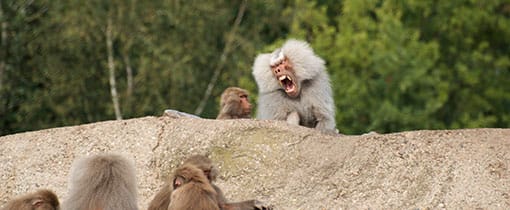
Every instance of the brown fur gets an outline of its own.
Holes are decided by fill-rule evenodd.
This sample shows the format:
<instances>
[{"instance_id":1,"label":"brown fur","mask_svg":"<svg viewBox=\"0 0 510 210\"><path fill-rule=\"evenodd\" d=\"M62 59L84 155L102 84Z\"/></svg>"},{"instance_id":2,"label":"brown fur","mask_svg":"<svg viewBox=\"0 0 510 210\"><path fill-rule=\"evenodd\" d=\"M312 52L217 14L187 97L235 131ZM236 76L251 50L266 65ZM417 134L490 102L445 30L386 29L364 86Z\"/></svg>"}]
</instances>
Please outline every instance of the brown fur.
<instances>
[{"instance_id":1,"label":"brown fur","mask_svg":"<svg viewBox=\"0 0 510 210\"><path fill-rule=\"evenodd\" d=\"M186 159L183 164L189 164L194 165L198 168L203 171L204 175L206 176L210 183L217 193L216 192L217 198L218 203L225 203L227 202L223 194L219 188L211 182L215 181L218 173L218 170L214 166L211 160L205 156L201 155L194 155ZM172 191L174 190L172 185L170 183L172 182L168 182L163 185L160 191L156 194L151 202L150 202L148 210L166 210L170 204Z\"/></svg>"},{"instance_id":2,"label":"brown fur","mask_svg":"<svg viewBox=\"0 0 510 210\"><path fill-rule=\"evenodd\" d=\"M210 182L212 182L216 180L218 173L218 171L216 167L214 167L212 160L205 156L201 155L195 155L188 157L184 162L184 164L190 164L194 165L203 171L206 176Z\"/></svg>"},{"instance_id":3,"label":"brown fur","mask_svg":"<svg viewBox=\"0 0 510 210\"><path fill-rule=\"evenodd\" d=\"M248 91L241 88L235 87L230 87L225 89L221 96L220 101L220 112L217 117L217 119L228 119L247 118L251 118L251 105L248 99Z\"/></svg>"},{"instance_id":4,"label":"brown fur","mask_svg":"<svg viewBox=\"0 0 510 210\"><path fill-rule=\"evenodd\" d=\"M215 190L217 194L217 200L219 204L223 204L228 202L224 195L220 188L216 186L213 182L216 180L218 173L219 173L217 169L213 164L212 160L205 156L201 155L193 155L184 161L184 164L191 164L196 166L203 171L206 176Z\"/></svg>"},{"instance_id":5,"label":"brown fur","mask_svg":"<svg viewBox=\"0 0 510 210\"><path fill-rule=\"evenodd\" d=\"M213 164L212 160L205 156L201 155L194 155L186 159L183 164L190 164L195 166L204 172L204 176L205 175L216 192L216 199L221 209L226 210L240 210L263 209L271 209L272 207L265 204L259 201L255 200L248 200L240 202L229 203L225 197L221 189L212 182L216 180L218 174L218 170ZM171 198L171 194L174 189L170 182L167 182L159 192L155 196L151 202L149 206L148 210L166 210L169 205Z\"/></svg>"},{"instance_id":6,"label":"brown fur","mask_svg":"<svg viewBox=\"0 0 510 210\"><path fill-rule=\"evenodd\" d=\"M149 205L148 210L167 210L170 203L171 198L171 194L173 190L173 188L171 184L167 182L161 187L161 188L151 201Z\"/></svg>"},{"instance_id":7,"label":"brown fur","mask_svg":"<svg viewBox=\"0 0 510 210\"><path fill-rule=\"evenodd\" d=\"M167 210L197 209L206 210L219 210L218 202L216 199L216 192L205 175L202 170L193 165L189 164L185 164L177 169L174 175L173 182L175 186L175 184L177 179L183 179L183 183L179 186L174 189L171 195L171 200Z\"/></svg>"},{"instance_id":8,"label":"brown fur","mask_svg":"<svg viewBox=\"0 0 510 210\"><path fill-rule=\"evenodd\" d=\"M49 190L43 189L35 192L20 196L8 202L2 210L59 210L60 208L58 198L55 193Z\"/></svg>"}]
</instances>

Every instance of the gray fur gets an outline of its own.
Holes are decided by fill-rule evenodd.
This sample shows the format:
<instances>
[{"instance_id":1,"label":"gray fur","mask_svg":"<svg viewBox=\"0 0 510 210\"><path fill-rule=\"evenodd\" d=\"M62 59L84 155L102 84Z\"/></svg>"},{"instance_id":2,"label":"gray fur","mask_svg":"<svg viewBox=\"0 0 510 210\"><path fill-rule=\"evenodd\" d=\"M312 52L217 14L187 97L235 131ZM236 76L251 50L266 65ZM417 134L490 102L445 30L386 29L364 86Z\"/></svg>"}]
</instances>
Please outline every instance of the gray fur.
<instances>
[{"instance_id":1,"label":"gray fur","mask_svg":"<svg viewBox=\"0 0 510 210\"><path fill-rule=\"evenodd\" d=\"M96 209L100 206L102 210L138 210L137 203L137 193L135 172L134 163L119 155L107 154L90 156L76 160L71 167L69 186L70 190L66 202L63 203L62 210L85 210Z\"/></svg>"},{"instance_id":2,"label":"gray fur","mask_svg":"<svg viewBox=\"0 0 510 210\"><path fill-rule=\"evenodd\" d=\"M195 115L179 111L171 109L167 109L165 110L164 111L163 116L168 116L172 118L178 118L185 117L199 119L201 118Z\"/></svg>"},{"instance_id":3,"label":"gray fur","mask_svg":"<svg viewBox=\"0 0 510 210\"><path fill-rule=\"evenodd\" d=\"M322 131L329 132L336 132L335 113L334 103L330 83L329 76L326 71L325 62L315 54L309 44L303 41L293 40L288 40L281 49L286 57L290 60L301 88L300 96L296 98L292 98L288 96L273 75L270 66L270 60L280 49L275 50L273 53L259 54L255 60L252 73L255 78L259 90L257 116L258 119L265 119L295 121L295 115L290 115L291 119L287 119L292 112L297 112L299 116L299 124L307 127L316 128Z\"/></svg>"}]
</instances>

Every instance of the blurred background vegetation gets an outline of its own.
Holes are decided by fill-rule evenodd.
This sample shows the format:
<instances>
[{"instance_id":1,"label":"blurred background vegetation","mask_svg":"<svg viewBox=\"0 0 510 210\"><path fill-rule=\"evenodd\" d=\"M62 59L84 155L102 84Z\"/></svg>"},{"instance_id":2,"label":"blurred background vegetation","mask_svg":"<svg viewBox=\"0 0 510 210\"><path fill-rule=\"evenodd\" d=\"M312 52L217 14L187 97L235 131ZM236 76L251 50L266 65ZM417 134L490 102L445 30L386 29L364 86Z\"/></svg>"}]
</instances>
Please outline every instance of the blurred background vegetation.
<instances>
[{"instance_id":1,"label":"blurred background vegetation","mask_svg":"<svg viewBox=\"0 0 510 210\"><path fill-rule=\"evenodd\" d=\"M483 127L510 127L510 2L506 0L457 0L449 1L427 0L318 0L314 1L296 0L275 1L265 0L217 0L213 1L181 0L153 1L129 0L121 1L1 0L0 7L0 135L32 130L109 120L162 114L164 109L174 109L214 119L218 111L218 97L227 86L238 86L251 91L251 101L256 106L257 88L251 73L251 67L257 53L272 51L290 37L309 41L315 51L326 61L334 92L337 126L342 133L357 134L373 130L382 133L421 129L449 129Z\"/></svg>"}]
</instances>

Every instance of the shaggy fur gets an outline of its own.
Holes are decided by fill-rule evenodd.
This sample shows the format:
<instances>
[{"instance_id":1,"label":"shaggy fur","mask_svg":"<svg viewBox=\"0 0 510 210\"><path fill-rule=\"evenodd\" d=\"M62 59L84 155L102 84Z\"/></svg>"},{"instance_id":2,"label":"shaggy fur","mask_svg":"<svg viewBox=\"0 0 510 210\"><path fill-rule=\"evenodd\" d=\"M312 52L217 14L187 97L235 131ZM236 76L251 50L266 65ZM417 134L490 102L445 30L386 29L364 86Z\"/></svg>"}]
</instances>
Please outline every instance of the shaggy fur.
<instances>
[{"instance_id":1,"label":"shaggy fur","mask_svg":"<svg viewBox=\"0 0 510 210\"><path fill-rule=\"evenodd\" d=\"M216 191L211 185L208 179L204 174L202 170L193 165L189 164L185 164L177 169L174 176L175 177L179 176L185 180L183 185L174 190L171 195L171 200L167 210L199 209L204 210L219 210Z\"/></svg>"},{"instance_id":2,"label":"shaggy fur","mask_svg":"<svg viewBox=\"0 0 510 210\"><path fill-rule=\"evenodd\" d=\"M110 210L137 210L137 193L135 172L134 163L119 155L107 154L105 155L95 155L79 159L72 164L70 175L70 189L68 197L62 206L62 210L89 210L93 209Z\"/></svg>"},{"instance_id":3,"label":"shaggy fur","mask_svg":"<svg viewBox=\"0 0 510 210\"><path fill-rule=\"evenodd\" d=\"M33 193L26 194L9 201L6 205L2 210L60 210L58 198L52 190L43 189L37 191Z\"/></svg>"},{"instance_id":4,"label":"shaggy fur","mask_svg":"<svg viewBox=\"0 0 510 210\"><path fill-rule=\"evenodd\" d=\"M253 66L253 72L259 90L257 118L262 119L285 120L289 122L295 121L297 111L299 124L307 127L316 128L322 131L329 132L336 132L335 114L334 103L330 83L329 76L326 71L325 62L313 52L313 49L306 42L295 40L288 40L281 49L276 50L272 53L262 54L258 55ZM292 98L287 95L271 71L270 62L272 57L276 57L280 50L289 60L293 67L295 74L298 79L298 83L301 87L300 95L296 98Z\"/></svg>"},{"instance_id":5,"label":"shaggy fur","mask_svg":"<svg viewBox=\"0 0 510 210\"><path fill-rule=\"evenodd\" d=\"M247 90L237 87L229 87L224 90L220 98L220 111L216 119L231 119L246 118L250 118L251 110L251 104L249 111L245 110L241 101L241 95L245 95L247 98L249 94Z\"/></svg>"}]
</instances>

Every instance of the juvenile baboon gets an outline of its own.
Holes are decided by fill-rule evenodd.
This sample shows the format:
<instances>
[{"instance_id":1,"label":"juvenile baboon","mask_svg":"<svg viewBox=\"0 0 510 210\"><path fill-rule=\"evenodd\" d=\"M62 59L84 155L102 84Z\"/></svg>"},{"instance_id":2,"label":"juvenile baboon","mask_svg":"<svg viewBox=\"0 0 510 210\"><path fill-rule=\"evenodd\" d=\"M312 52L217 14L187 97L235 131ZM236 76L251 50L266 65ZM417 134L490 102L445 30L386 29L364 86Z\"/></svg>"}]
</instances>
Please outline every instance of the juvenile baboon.
<instances>
[{"instance_id":1,"label":"juvenile baboon","mask_svg":"<svg viewBox=\"0 0 510 210\"><path fill-rule=\"evenodd\" d=\"M196 166L203 171L205 176L206 176L217 193L217 200L221 209L224 210L253 210L251 209L269 210L273 208L273 207L262 202L257 200L249 200L238 202L228 202L222 191L218 186L213 183L216 179L219 173L217 169L214 165L211 159L203 155L193 155L184 161L184 164L191 164Z\"/></svg>"},{"instance_id":2,"label":"juvenile baboon","mask_svg":"<svg viewBox=\"0 0 510 210\"><path fill-rule=\"evenodd\" d=\"M149 204L148 210L167 210L170 203L171 198L171 194L173 190L173 187L171 182L165 182L164 184L158 192L154 197Z\"/></svg>"},{"instance_id":3,"label":"juvenile baboon","mask_svg":"<svg viewBox=\"0 0 510 210\"><path fill-rule=\"evenodd\" d=\"M325 62L315 54L312 48L305 41L292 40L288 40L282 47L271 53L263 54L258 55L254 62L252 73L255 79L259 90L257 119L263 119L284 120L292 124L297 124L327 132L336 133L335 112L334 103L330 83L329 76L326 71Z\"/></svg>"},{"instance_id":4,"label":"juvenile baboon","mask_svg":"<svg viewBox=\"0 0 510 210\"><path fill-rule=\"evenodd\" d=\"M173 188L171 195L171 200L167 210L181 210L185 209L208 210L219 210L218 202L216 199L216 192L205 175L202 170L191 164L184 164L175 171L172 182Z\"/></svg>"},{"instance_id":5,"label":"juvenile baboon","mask_svg":"<svg viewBox=\"0 0 510 210\"><path fill-rule=\"evenodd\" d=\"M213 182L216 181L218 174L219 173L217 169L214 165L211 159L203 155L194 155L189 157L185 160L183 164L189 164L194 165L198 168L203 171L204 174L211 184L212 186L215 190L217 194L217 200L220 205L223 204L227 203L227 200L224 195L220 188L216 186Z\"/></svg>"},{"instance_id":6,"label":"juvenile baboon","mask_svg":"<svg viewBox=\"0 0 510 210\"><path fill-rule=\"evenodd\" d=\"M250 118L251 110L251 105L248 98L248 91L241 88L235 87L230 87L225 89L221 96L220 101L220 111L216 119L229 119L246 118Z\"/></svg>"},{"instance_id":7,"label":"juvenile baboon","mask_svg":"<svg viewBox=\"0 0 510 210\"><path fill-rule=\"evenodd\" d=\"M189 164L195 166L201 170L217 193L216 192L218 202L225 203L227 202L220 189L211 182L216 181L216 177L218 173L217 169L213 166L212 161L208 158L202 155L193 155L184 161L183 165ZM171 196L172 191L174 190L171 182L166 182L150 203L148 210L166 210L170 204Z\"/></svg>"},{"instance_id":8,"label":"juvenile baboon","mask_svg":"<svg viewBox=\"0 0 510 210\"><path fill-rule=\"evenodd\" d=\"M71 167L69 183L70 190L68 197L62 206L64 210L137 210L137 193L134 163L119 155L111 154L102 154L90 156L76 160Z\"/></svg>"},{"instance_id":9,"label":"juvenile baboon","mask_svg":"<svg viewBox=\"0 0 510 210\"><path fill-rule=\"evenodd\" d=\"M183 164L186 165L193 165L200 169L204 174L216 192L216 199L221 210L250 210L252 209L269 210L273 207L257 200L245 200L247 201L229 203L225 197L221 189L212 182L216 180L218 174L218 170L213 164L212 160L205 156L201 155L193 155L186 159ZM148 210L166 210L169 204L171 199L170 195L173 190L171 183L167 182L156 195L151 202L149 206Z\"/></svg>"},{"instance_id":10,"label":"juvenile baboon","mask_svg":"<svg viewBox=\"0 0 510 210\"><path fill-rule=\"evenodd\" d=\"M1 210L59 210L60 208L58 198L55 193L46 189L42 189L35 192L23 195L19 197L15 198L7 203L5 207Z\"/></svg>"}]
</instances>

